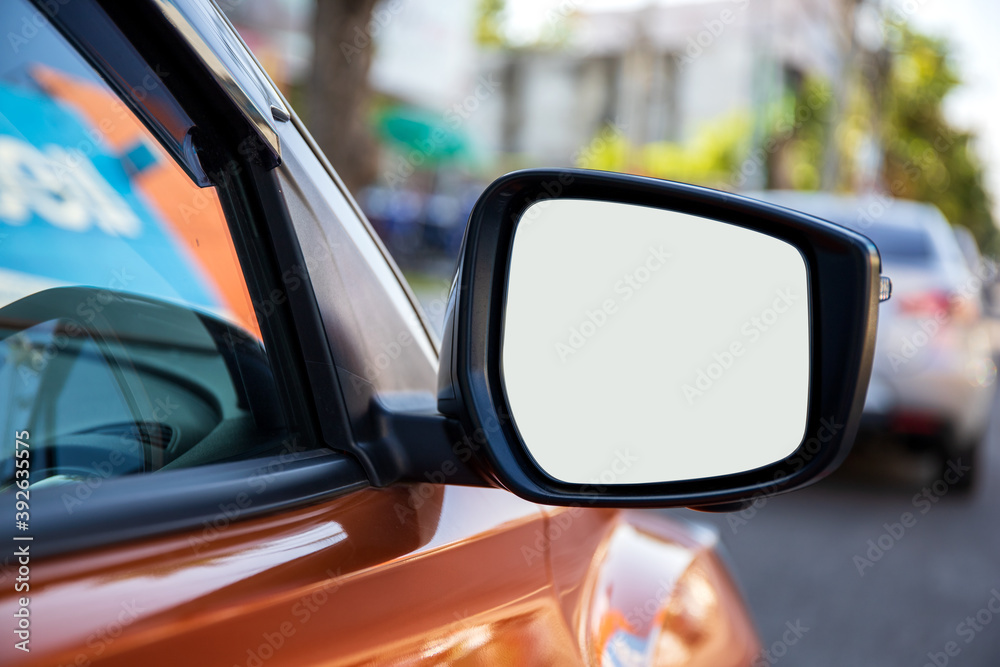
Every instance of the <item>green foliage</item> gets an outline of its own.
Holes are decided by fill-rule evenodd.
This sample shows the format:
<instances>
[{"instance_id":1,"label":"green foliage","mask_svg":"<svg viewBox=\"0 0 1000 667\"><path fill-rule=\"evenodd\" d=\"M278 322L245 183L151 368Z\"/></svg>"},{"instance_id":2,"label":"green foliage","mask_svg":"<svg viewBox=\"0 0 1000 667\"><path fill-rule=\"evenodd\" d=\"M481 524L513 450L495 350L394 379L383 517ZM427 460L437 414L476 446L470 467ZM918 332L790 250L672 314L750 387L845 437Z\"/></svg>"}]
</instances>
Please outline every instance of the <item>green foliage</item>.
<instances>
[{"instance_id":1,"label":"green foliage","mask_svg":"<svg viewBox=\"0 0 1000 667\"><path fill-rule=\"evenodd\" d=\"M998 231L993 219L989 194L984 184L984 170L973 149L974 137L971 133L955 130L943 116L942 101L961 81L953 65L949 48L944 41L916 33L905 24L896 24L890 32L891 57L885 95L882 133L884 146L883 179L894 196L928 202L937 205L952 223L966 226L973 232L984 251L998 251Z\"/></svg>"},{"instance_id":2,"label":"green foliage","mask_svg":"<svg viewBox=\"0 0 1000 667\"><path fill-rule=\"evenodd\" d=\"M480 46L489 47L502 47L506 45L503 29L505 5L505 0L478 0L476 8L476 41Z\"/></svg>"},{"instance_id":3,"label":"green foliage","mask_svg":"<svg viewBox=\"0 0 1000 667\"><path fill-rule=\"evenodd\" d=\"M836 117L832 84L819 76L806 76L796 88L753 116L746 112L730 114L705 123L689 142L660 142L633 146L622 133L603 129L575 161L581 167L628 172L728 189L743 185L745 174L766 173L766 187L812 190L821 188L826 151L838 151L836 182L832 186L843 191L864 185L876 164L880 165L879 181L896 197L932 203L942 210L951 223L969 228L986 254L1000 252L1000 236L992 215L990 197L985 185L983 166L974 152L975 136L952 127L944 116L943 102L961 81L953 65L947 43L921 34L902 24L890 25L886 66L857 73L844 86ZM869 176L856 174L857 170L868 170Z\"/></svg>"},{"instance_id":4,"label":"green foliage","mask_svg":"<svg viewBox=\"0 0 1000 667\"><path fill-rule=\"evenodd\" d=\"M763 126L766 139L762 144L766 158L768 176L766 185L770 188L787 188L803 190L815 190L821 188L821 173L827 142L833 93L829 82L818 76L809 76L804 78L798 90L786 92L781 101L763 113Z\"/></svg>"},{"instance_id":5,"label":"green foliage","mask_svg":"<svg viewBox=\"0 0 1000 667\"><path fill-rule=\"evenodd\" d=\"M665 142L654 142L639 146L632 145L623 134L612 127L603 129L577 157L576 166L586 168L625 172L722 188L731 188L730 178L738 168L747 148L750 134L749 113L736 112L703 124L690 141L685 143Z\"/></svg>"},{"instance_id":6,"label":"green foliage","mask_svg":"<svg viewBox=\"0 0 1000 667\"><path fill-rule=\"evenodd\" d=\"M883 78L854 78L847 86L837 127L833 127L831 117L833 94L829 83L815 76L805 77L799 89L763 114L764 141L760 142L767 159L768 186L809 190L820 188L825 150L837 150L841 158L836 187L846 191L852 187L857 160L872 140L880 142L882 184L896 197L932 203L939 207L951 223L969 227L985 252L1000 251L1000 236L992 218L990 198L984 183L984 170L974 151L975 136L952 127L944 116L943 100L962 82L953 65L948 45L942 40L918 34L905 24L891 24L889 29L887 70ZM875 69L866 72L871 77Z\"/></svg>"}]
</instances>

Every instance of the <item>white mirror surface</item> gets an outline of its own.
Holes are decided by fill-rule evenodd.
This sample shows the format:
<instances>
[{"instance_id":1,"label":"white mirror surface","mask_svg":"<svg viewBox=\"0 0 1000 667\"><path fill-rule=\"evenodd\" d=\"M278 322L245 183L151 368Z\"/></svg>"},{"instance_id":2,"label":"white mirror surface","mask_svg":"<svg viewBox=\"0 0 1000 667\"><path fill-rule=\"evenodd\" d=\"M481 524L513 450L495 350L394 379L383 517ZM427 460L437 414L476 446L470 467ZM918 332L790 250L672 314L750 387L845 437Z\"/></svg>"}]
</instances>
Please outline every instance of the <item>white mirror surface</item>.
<instances>
[{"instance_id":1,"label":"white mirror surface","mask_svg":"<svg viewBox=\"0 0 1000 667\"><path fill-rule=\"evenodd\" d=\"M806 264L797 249L784 241L730 224L671 211L612 202L566 199L538 202L526 210L514 233L505 306L501 370L513 421L532 457L545 472L563 482L582 484L631 484L689 480L744 472L778 462L791 454L803 440L807 415L810 365L810 315Z\"/></svg>"}]
</instances>

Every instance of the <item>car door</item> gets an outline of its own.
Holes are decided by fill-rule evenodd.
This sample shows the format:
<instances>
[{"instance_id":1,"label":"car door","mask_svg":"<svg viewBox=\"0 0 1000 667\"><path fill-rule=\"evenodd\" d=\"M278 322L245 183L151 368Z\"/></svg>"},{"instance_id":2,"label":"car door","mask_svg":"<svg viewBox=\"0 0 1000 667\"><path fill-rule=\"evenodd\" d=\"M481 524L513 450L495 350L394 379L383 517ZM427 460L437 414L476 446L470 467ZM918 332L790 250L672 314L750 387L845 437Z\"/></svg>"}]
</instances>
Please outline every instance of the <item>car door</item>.
<instances>
[{"instance_id":1,"label":"car door","mask_svg":"<svg viewBox=\"0 0 1000 667\"><path fill-rule=\"evenodd\" d=\"M3 458L8 483L0 494L6 533L0 608L15 630L0 647L3 664L45 665L226 664L558 664L652 658L665 637L695 664L746 664L756 641L731 582L712 552L713 537L647 516L586 508L547 510L444 466L406 484L382 485L346 446L379 429L377 404L436 391L437 343L427 332L391 262L309 137L214 7L198 3L37 3L16 0L1 11L17 59L0 86L4 158L0 210L5 230L2 376L7 385ZM476 447L475 437L452 443L459 455Z\"/></svg>"}]
</instances>

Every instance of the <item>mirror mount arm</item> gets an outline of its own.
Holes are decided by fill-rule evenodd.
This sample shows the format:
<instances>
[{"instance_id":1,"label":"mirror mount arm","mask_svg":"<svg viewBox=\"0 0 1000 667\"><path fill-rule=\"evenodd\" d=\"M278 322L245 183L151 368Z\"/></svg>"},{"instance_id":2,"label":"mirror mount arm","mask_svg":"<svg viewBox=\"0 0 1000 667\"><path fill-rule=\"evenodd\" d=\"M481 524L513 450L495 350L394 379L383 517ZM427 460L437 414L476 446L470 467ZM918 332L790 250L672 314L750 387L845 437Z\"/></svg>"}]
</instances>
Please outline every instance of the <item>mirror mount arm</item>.
<instances>
[{"instance_id":1,"label":"mirror mount arm","mask_svg":"<svg viewBox=\"0 0 1000 667\"><path fill-rule=\"evenodd\" d=\"M397 392L380 395L372 401L371 417L374 428L374 436L357 444L358 454L367 459L365 463L374 484L381 487L397 483L423 483L471 486L494 486L476 466L476 452L483 445L468 435L460 422L440 413L437 408L437 397L431 392Z\"/></svg>"}]
</instances>

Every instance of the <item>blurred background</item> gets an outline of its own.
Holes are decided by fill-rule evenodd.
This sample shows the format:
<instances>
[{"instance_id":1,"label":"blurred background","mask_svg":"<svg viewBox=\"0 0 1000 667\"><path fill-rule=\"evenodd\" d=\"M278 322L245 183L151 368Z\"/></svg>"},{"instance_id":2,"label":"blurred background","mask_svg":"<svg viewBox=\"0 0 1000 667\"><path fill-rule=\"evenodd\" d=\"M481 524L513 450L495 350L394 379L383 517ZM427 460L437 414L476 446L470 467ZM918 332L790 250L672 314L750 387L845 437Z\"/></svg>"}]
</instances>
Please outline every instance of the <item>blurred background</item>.
<instances>
[{"instance_id":1,"label":"blurred background","mask_svg":"<svg viewBox=\"0 0 1000 667\"><path fill-rule=\"evenodd\" d=\"M1000 296L996 291L1000 178L1000 2L981 0L224 0L219 3L305 122L401 266L438 329L469 210L483 189L497 176L517 168L572 166L634 173L746 193L815 214L865 232L878 245L895 294L882 308L874 371L858 451L833 478L802 493L760 501L748 510L723 516L671 510L673 518L715 523L755 616L770 664L995 665L1000 657L1000 622L990 625L1000 598L1000 464L995 390ZM809 629L794 647L780 644L789 622Z\"/></svg>"}]
</instances>

